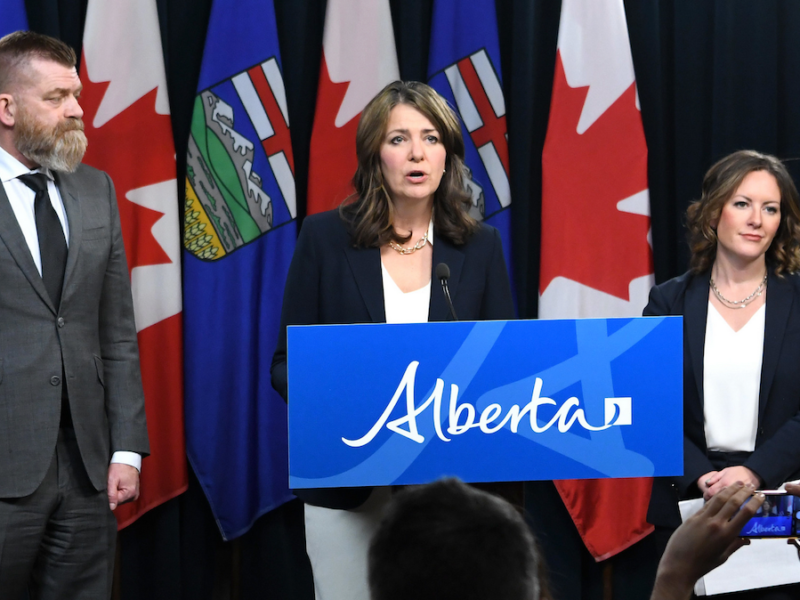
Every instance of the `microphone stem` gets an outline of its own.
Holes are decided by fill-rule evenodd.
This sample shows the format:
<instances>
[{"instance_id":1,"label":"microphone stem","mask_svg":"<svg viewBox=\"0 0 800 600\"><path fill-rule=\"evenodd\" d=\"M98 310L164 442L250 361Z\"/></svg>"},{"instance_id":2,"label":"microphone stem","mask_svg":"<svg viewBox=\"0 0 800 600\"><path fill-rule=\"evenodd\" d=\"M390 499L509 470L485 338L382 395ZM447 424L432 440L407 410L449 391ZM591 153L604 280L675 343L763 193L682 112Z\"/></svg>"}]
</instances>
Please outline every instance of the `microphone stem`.
<instances>
[{"instance_id":1,"label":"microphone stem","mask_svg":"<svg viewBox=\"0 0 800 600\"><path fill-rule=\"evenodd\" d=\"M448 284L446 279L442 279L441 282L446 301L453 319L454 321L458 321L458 320L451 297Z\"/></svg>"}]
</instances>

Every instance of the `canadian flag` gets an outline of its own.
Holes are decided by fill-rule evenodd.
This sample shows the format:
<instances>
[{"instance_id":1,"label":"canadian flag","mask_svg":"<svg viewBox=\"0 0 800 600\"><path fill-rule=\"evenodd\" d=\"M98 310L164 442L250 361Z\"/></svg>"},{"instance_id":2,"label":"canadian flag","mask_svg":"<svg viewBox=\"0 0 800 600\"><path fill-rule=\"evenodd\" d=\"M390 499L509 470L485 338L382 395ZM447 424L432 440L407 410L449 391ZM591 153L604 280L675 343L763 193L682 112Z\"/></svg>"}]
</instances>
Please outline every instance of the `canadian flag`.
<instances>
[{"instance_id":1,"label":"canadian flag","mask_svg":"<svg viewBox=\"0 0 800 600\"><path fill-rule=\"evenodd\" d=\"M543 180L540 291L539 318L620 317L639 316L646 303L653 278L647 175L647 149L640 113L623 0L563 0L549 124L542 158ZM603 560L621 551L653 531L645 519L652 481L647 479L561 481L555 483L587 547L596 560Z\"/></svg>"},{"instance_id":2,"label":"canadian flag","mask_svg":"<svg viewBox=\"0 0 800 600\"><path fill-rule=\"evenodd\" d=\"M144 461L141 479L141 495L137 502L120 506L115 512L121 529L149 509L183 492L188 484L183 421L182 312L179 206L177 196L175 156L157 11L155 0L118 0L113 3L91 0L87 8L80 76L84 87L81 98L89 147L83 162L108 172L115 184L125 247L130 272L152 457Z\"/></svg>"},{"instance_id":3,"label":"canadian flag","mask_svg":"<svg viewBox=\"0 0 800 600\"><path fill-rule=\"evenodd\" d=\"M389 1L385 0L328 0L323 39L323 51L315 115L310 148L307 214L324 211L338 206L352 191L351 181L357 166L355 143L356 132L361 112L368 102L387 84L398 79L399 75Z\"/></svg>"}]
</instances>

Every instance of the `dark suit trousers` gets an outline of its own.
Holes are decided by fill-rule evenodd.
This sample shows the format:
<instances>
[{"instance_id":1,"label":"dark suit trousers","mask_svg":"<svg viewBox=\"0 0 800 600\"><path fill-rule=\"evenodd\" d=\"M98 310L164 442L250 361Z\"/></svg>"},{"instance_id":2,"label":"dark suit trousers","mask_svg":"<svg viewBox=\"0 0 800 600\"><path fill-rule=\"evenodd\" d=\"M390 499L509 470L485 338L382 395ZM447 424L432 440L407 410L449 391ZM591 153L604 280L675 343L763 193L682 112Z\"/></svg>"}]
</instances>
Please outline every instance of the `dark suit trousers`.
<instances>
[{"instance_id":1,"label":"dark suit trousers","mask_svg":"<svg viewBox=\"0 0 800 600\"><path fill-rule=\"evenodd\" d=\"M101 600L110 598L113 573L116 533L116 521L109 507L106 491L97 492L90 483L82 462L73 429L62 426L51 464L42 483L34 493L26 497L0 500L0 598L18 600L28 588L30 600L83 599Z\"/></svg>"}]
</instances>

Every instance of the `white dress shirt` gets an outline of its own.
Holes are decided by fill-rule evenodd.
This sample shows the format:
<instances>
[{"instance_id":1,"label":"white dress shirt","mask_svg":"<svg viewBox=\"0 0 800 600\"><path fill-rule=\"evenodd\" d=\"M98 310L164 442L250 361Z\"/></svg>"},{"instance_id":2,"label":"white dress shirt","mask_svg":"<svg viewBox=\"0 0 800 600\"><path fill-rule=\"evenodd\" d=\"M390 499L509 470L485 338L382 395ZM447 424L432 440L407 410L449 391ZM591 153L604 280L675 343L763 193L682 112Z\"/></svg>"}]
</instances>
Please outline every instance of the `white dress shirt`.
<instances>
[{"instance_id":1,"label":"white dress shirt","mask_svg":"<svg viewBox=\"0 0 800 600\"><path fill-rule=\"evenodd\" d=\"M47 176L49 197L64 231L65 239L69 248L69 225L62 199L51 172L45 168L31 170L2 148L0 148L0 179L40 276L42 272L40 251L36 227L34 207L35 192L17 178L21 175L40 172ZM126 464L141 470L141 457L138 453L126 451L117 451L112 454L111 462Z\"/></svg>"},{"instance_id":2,"label":"white dress shirt","mask_svg":"<svg viewBox=\"0 0 800 600\"><path fill-rule=\"evenodd\" d=\"M36 227L34 207L35 192L17 178L21 175L40 172L46 175L48 182L47 186L50 200L62 226L68 246L69 242L69 227L63 202L59 191L54 182L52 173L46 169L37 169L32 171L0 147L0 178L29 249L37 269L41 276L41 259Z\"/></svg>"}]
</instances>

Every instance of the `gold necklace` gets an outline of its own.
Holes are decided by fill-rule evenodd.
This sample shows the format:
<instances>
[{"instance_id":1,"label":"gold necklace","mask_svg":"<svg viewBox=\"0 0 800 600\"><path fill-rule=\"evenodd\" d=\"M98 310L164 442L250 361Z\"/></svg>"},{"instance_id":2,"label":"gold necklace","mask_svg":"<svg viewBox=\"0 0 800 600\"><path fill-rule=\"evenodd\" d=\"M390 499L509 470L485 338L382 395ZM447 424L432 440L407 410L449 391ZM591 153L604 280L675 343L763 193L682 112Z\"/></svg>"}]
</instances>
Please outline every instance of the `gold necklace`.
<instances>
[{"instance_id":1,"label":"gold necklace","mask_svg":"<svg viewBox=\"0 0 800 600\"><path fill-rule=\"evenodd\" d=\"M710 280L710 285L717 298L726 306L730 308L744 308L748 305L763 293L767 280L767 274L765 273L764 277L755 290L750 295L743 299L738 301L730 300L723 296L715 284L713 277Z\"/></svg>"},{"instance_id":2,"label":"gold necklace","mask_svg":"<svg viewBox=\"0 0 800 600\"><path fill-rule=\"evenodd\" d=\"M424 247L427 242L428 238L428 232L427 229L423 236L414 246L410 248L406 248L398 244L393 240L389 240L389 244L392 249L403 255L407 255L412 254L423 247Z\"/></svg>"}]
</instances>

